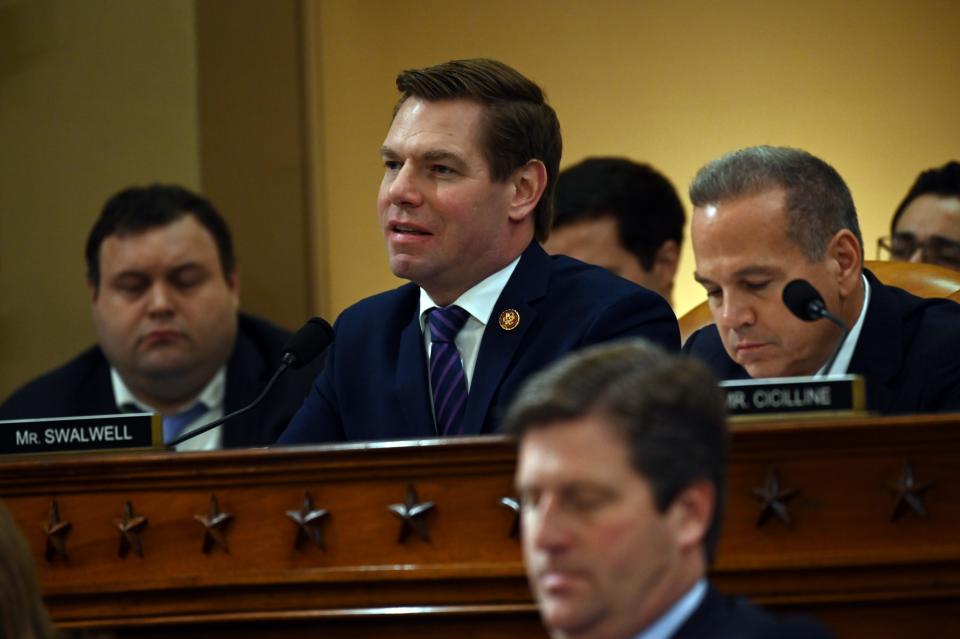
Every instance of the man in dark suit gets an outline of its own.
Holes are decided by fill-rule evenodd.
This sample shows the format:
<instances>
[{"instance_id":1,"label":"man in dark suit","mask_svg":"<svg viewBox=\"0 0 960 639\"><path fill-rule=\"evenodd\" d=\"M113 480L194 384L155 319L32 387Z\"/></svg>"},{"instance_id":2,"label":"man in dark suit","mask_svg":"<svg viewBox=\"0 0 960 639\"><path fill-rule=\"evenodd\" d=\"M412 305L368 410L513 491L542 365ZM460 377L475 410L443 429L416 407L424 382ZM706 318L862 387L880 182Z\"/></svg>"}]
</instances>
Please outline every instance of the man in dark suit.
<instances>
[{"instance_id":1,"label":"man in dark suit","mask_svg":"<svg viewBox=\"0 0 960 639\"><path fill-rule=\"evenodd\" d=\"M700 169L689 190L694 207L691 232L696 262L696 279L704 286L715 323L691 335L683 350L706 361L722 379L794 376L849 372L865 376L868 408L889 414L960 410L960 305L944 300L923 300L896 288L885 286L863 268L863 243L851 194L839 174L830 165L802 150L776 147L752 147L728 154ZM852 328L843 344L841 331L830 321L805 322L793 316L781 299L785 285L795 279L806 279L822 294L827 308ZM836 349L838 357L830 371L822 370Z\"/></svg>"},{"instance_id":2,"label":"man in dark suit","mask_svg":"<svg viewBox=\"0 0 960 639\"><path fill-rule=\"evenodd\" d=\"M713 376L701 362L668 354L641 339L591 347L560 360L527 381L506 414L505 431L519 438L516 491L521 501L524 564L545 625L554 639L629 639L650 637L681 639L818 639L829 634L809 620L779 620L744 600L724 598L710 587L705 574L714 554L722 518L727 439L724 400Z\"/></svg>"},{"instance_id":3,"label":"man in dark suit","mask_svg":"<svg viewBox=\"0 0 960 639\"><path fill-rule=\"evenodd\" d=\"M362 301L342 313L335 327L337 337L311 393L278 443L297 443L473 434L495 430L500 411L523 378L565 352L594 342L641 334L676 349L680 341L675 316L662 298L599 269L567 258L549 258L535 241L548 235L553 215L553 195L562 145L558 120L539 87L513 69L497 61L480 59L455 61L399 74L396 85L402 94L381 151L385 169L377 204L392 273L412 283Z\"/></svg>"},{"instance_id":4,"label":"man in dark suit","mask_svg":"<svg viewBox=\"0 0 960 639\"><path fill-rule=\"evenodd\" d=\"M87 276L98 343L75 359L19 389L0 406L0 419L12 419L109 414L133 410L163 414L166 441L246 405L256 397L277 367L290 333L265 321L238 312L239 283L229 228L210 202L180 187L156 185L125 190L110 198L90 233L86 247ZM183 449L259 446L273 444L297 408L321 364L318 360L309 368L288 372L257 409L177 447Z\"/></svg>"},{"instance_id":5,"label":"man in dark suit","mask_svg":"<svg viewBox=\"0 0 960 639\"><path fill-rule=\"evenodd\" d=\"M940 167L931 168L921 173L895 211L891 223L891 235L879 240L879 248L886 251L889 259L900 261L927 262L960 271L960 162L951 161Z\"/></svg>"}]
</instances>

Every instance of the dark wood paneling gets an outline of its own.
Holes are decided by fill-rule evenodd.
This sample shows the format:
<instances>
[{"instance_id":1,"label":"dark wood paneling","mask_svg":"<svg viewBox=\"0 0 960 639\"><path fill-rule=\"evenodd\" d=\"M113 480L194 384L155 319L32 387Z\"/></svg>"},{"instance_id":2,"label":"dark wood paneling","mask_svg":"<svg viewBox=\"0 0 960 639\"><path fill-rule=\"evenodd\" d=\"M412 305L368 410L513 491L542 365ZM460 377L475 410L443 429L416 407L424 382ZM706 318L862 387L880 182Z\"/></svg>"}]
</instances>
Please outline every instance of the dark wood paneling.
<instances>
[{"instance_id":1,"label":"dark wood paneling","mask_svg":"<svg viewBox=\"0 0 960 639\"><path fill-rule=\"evenodd\" d=\"M160 637L176 631L212 637L238 634L282 636L322 628L332 636L408 636L412 631L425 636L502 636L508 627L525 634L541 632L522 570L519 541L509 536L514 515L498 501L512 492L515 451L511 441L492 437L266 450L67 457L12 461L0 463L0 493L25 533L38 562L50 609L63 628L108 628L125 637ZM723 592L741 594L784 612L816 612L843 637L945 636L960 603L960 417L946 416L735 425L733 429L725 527L712 579ZM323 528L326 548L294 547L297 528L284 512L301 508L305 490L330 514ZM757 527L760 504L753 492L775 468L783 487L800 491L789 503L790 525L774 517ZM387 507L402 502L411 484L421 500L436 504L426 517L430 541L411 535L399 544L401 522ZM207 513L211 494L233 518L227 533L229 551L201 552L203 529L193 516ZM145 555L118 558L119 533L114 524L127 500L150 522L141 536ZM908 459L919 483L934 482L923 495L927 517L907 510L894 522L895 485ZM67 539L69 560L44 561L45 525L53 499L72 527Z\"/></svg>"}]
</instances>

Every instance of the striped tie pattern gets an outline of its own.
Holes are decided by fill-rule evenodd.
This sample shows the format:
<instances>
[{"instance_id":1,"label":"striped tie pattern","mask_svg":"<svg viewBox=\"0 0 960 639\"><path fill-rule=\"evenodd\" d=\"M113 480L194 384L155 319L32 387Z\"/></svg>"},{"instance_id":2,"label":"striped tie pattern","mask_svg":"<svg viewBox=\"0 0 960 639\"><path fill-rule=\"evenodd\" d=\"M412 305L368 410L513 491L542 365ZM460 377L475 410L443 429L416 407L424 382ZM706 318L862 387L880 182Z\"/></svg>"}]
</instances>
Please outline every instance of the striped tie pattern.
<instances>
[{"instance_id":1,"label":"striped tie pattern","mask_svg":"<svg viewBox=\"0 0 960 639\"><path fill-rule=\"evenodd\" d=\"M445 436L459 434L467 398L467 390L464 370L459 352L454 341L469 316L465 310L457 306L434 308L428 316L432 343L430 362L430 376L433 394L434 407L438 433Z\"/></svg>"}]
</instances>

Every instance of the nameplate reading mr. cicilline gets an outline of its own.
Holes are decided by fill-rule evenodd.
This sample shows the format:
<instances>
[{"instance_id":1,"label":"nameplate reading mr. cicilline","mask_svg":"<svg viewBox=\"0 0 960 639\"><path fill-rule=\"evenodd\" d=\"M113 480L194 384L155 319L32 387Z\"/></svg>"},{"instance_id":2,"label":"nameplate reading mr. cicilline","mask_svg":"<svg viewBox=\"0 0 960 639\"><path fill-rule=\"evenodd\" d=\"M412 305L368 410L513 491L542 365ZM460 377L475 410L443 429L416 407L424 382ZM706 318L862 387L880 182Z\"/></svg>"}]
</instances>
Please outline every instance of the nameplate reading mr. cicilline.
<instances>
[{"instance_id":1,"label":"nameplate reading mr. cicilline","mask_svg":"<svg viewBox=\"0 0 960 639\"><path fill-rule=\"evenodd\" d=\"M864 379L858 375L836 375L821 377L791 377L724 381L719 384L726 393L727 412L730 417L743 419L772 417L779 415L791 417L864 414L865 410L865 392Z\"/></svg>"},{"instance_id":2,"label":"nameplate reading mr. cicilline","mask_svg":"<svg viewBox=\"0 0 960 639\"><path fill-rule=\"evenodd\" d=\"M151 448L162 439L160 416L147 413L126 413L111 415L0 421L0 455L77 452L114 451Z\"/></svg>"}]
</instances>

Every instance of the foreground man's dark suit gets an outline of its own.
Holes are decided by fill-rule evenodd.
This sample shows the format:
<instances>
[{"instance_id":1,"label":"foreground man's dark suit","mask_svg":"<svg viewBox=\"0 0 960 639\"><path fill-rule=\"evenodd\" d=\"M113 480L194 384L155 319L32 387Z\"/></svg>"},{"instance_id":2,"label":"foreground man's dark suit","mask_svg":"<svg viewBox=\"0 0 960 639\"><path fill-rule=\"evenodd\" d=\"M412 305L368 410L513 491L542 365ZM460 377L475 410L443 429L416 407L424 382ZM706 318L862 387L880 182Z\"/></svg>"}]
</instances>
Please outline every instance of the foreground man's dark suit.
<instances>
[{"instance_id":1,"label":"foreground man's dark suit","mask_svg":"<svg viewBox=\"0 0 960 639\"><path fill-rule=\"evenodd\" d=\"M14 393L0 407L0 419L13 419L110 414L122 412L115 404L108 363L99 347L93 347L61 367L36 379ZM278 366L284 345L292 334L263 320L240 313L236 344L227 365L224 414L237 410L256 398ZM304 368L285 372L261 404L255 409L228 422L221 427L223 448L266 446L274 443L300 405L322 364L322 356Z\"/></svg>"},{"instance_id":2,"label":"foreground man's dark suit","mask_svg":"<svg viewBox=\"0 0 960 639\"><path fill-rule=\"evenodd\" d=\"M679 331L675 315L663 298L599 268L565 257L549 257L535 241L526 251L501 294L484 331L467 402L462 431L465 436L495 431L500 415L524 379L563 354L588 345L624 337L643 336L676 352L679 348ZM401 288L368 298L342 312L335 325L336 340L328 351L326 365L300 410L278 443L283 444L435 436L423 335L419 323L419 287L409 283ZM503 330L497 321L501 313L509 309L519 312L519 325L513 330Z\"/></svg>"},{"instance_id":3,"label":"foreground man's dark suit","mask_svg":"<svg viewBox=\"0 0 960 639\"><path fill-rule=\"evenodd\" d=\"M723 597L710 587L703 601L681 627L672 635L671 639L829 639L833 636L818 624L808 618L782 618L771 615L744 599Z\"/></svg>"},{"instance_id":4,"label":"foreground man's dark suit","mask_svg":"<svg viewBox=\"0 0 960 639\"><path fill-rule=\"evenodd\" d=\"M868 271L864 271L871 287L871 298L860 337L850 364L848 372L863 375L866 381L868 409L889 414L960 411L960 305L948 300L919 298L900 289L883 285ZM704 360L721 379L749 379L746 371L727 356L715 325L710 325L693 333L684 345L684 351Z\"/></svg>"}]
</instances>

